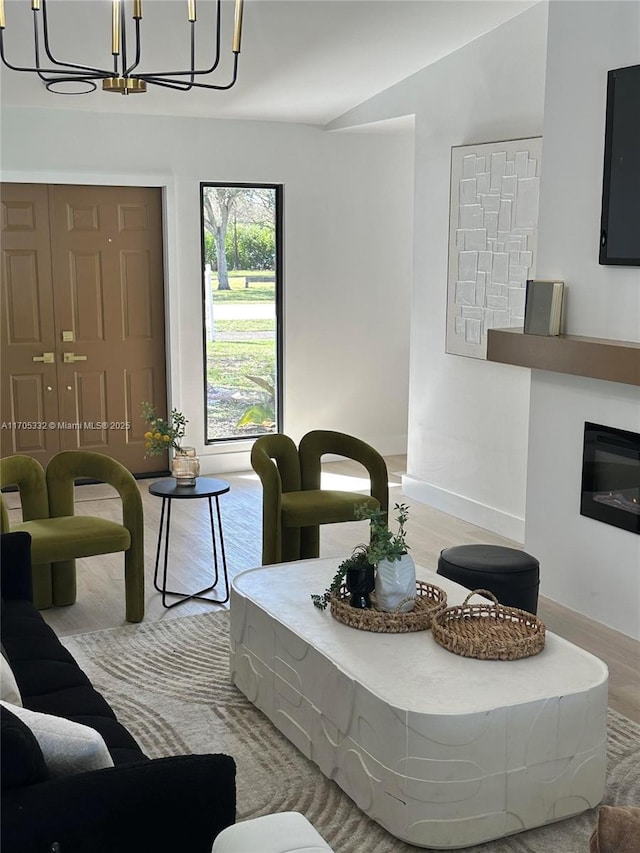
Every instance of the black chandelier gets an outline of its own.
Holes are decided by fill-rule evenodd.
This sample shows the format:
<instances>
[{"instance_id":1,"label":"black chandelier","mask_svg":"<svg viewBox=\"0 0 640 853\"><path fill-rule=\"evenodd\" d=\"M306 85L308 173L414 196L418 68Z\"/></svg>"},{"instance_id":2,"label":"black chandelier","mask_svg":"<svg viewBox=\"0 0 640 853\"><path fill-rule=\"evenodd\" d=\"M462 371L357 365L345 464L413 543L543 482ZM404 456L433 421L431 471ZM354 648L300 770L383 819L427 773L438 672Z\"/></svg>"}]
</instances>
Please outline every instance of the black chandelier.
<instances>
[{"instance_id":1,"label":"black chandelier","mask_svg":"<svg viewBox=\"0 0 640 853\"><path fill-rule=\"evenodd\" d=\"M144 72L137 71L141 61L142 47L141 42L142 0L111 0L111 50L113 65L111 69L103 69L59 60L53 54L49 32L47 0L31 0L33 23L33 66L15 65L6 59L4 38L6 26L4 0L0 0L0 57L4 65L12 70L36 74L50 91L62 94L85 94L96 90L98 82L102 81L103 90L127 95L147 91L147 84L185 91L197 88L220 90L230 89L236 83L240 50L244 0L236 0L232 46L233 60L232 80L224 84L201 82L198 78L205 78L215 72L221 57L221 0L216 0L215 16L214 55L209 67L196 69L196 0L185 0L187 21L190 29L190 66L188 70ZM127 36L133 37L133 47L128 51ZM49 66L41 64L44 56ZM127 6L131 7L130 15L127 14ZM129 16L133 22L127 25Z\"/></svg>"}]
</instances>

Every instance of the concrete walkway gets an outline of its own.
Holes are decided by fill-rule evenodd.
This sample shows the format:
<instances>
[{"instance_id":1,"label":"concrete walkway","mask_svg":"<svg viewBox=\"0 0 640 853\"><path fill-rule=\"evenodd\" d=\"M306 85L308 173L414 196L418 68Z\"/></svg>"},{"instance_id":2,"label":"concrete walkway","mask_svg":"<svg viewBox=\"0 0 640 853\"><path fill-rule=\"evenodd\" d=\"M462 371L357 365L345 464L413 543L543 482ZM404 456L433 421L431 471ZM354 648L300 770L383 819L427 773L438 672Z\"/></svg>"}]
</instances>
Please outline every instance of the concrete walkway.
<instances>
[{"instance_id":1,"label":"concrete walkway","mask_svg":"<svg viewBox=\"0 0 640 853\"><path fill-rule=\"evenodd\" d=\"M219 320L246 319L275 319L275 304L263 303L226 303L216 304L214 301L213 310L213 315L214 321Z\"/></svg>"}]
</instances>

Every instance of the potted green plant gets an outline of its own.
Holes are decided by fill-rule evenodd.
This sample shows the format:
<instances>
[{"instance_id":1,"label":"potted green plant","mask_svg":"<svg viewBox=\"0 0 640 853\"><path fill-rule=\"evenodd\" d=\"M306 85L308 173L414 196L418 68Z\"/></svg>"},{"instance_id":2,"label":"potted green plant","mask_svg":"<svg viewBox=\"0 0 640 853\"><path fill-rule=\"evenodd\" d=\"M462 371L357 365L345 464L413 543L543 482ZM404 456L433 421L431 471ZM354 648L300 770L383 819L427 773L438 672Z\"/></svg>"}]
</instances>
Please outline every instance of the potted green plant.
<instances>
[{"instance_id":1,"label":"potted green plant","mask_svg":"<svg viewBox=\"0 0 640 853\"><path fill-rule=\"evenodd\" d=\"M311 597L315 607L325 610L333 592L338 592L344 583L351 594L350 603L352 607L361 608L370 607L370 594L373 590L375 582L373 565L370 561L368 545L360 544L354 548L350 556L340 563L336 573L329 586L322 595L312 594Z\"/></svg>"},{"instance_id":2,"label":"potted green plant","mask_svg":"<svg viewBox=\"0 0 640 853\"><path fill-rule=\"evenodd\" d=\"M147 401L141 403L141 416L148 425L148 429L144 435L146 456L158 455L171 448L175 452L171 461L171 471L176 480L176 484L180 486L195 486L196 479L200 472L200 463L194 447L187 447L182 444L188 421L183 414L176 409L172 409L168 420L157 416L155 408Z\"/></svg>"},{"instance_id":3,"label":"potted green plant","mask_svg":"<svg viewBox=\"0 0 640 853\"><path fill-rule=\"evenodd\" d=\"M322 595L311 595L314 604L321 609L325 609L333 592L337 592L344 582L352 594L350 605L358 607L369 606L369 594L375 587L377 608L388 612L395 611L400 606L401 613L414 609L416 590L415 566L409 554L405 528L408 518L409 507L405 504L395 504L397 532L393 533L388 524L386 514L380 509L373 509L364 503L355 507L354 514L357 519L370 521L370 543L358 545L349 557L341 563L330 585Z\"/></svg>"},{"instance_id":4,"label":"potted green plant","mask_svg":"<svg viewBox=\"0 0 640 853\"><path fill-rule=\"evenodd\" d=\"M355 507L354 513L357 520L370 520L371 536L371 541L368 547L368 555L372 563L377 566L381 560L387 559L393 561L398 560L409 551L409 547L406 541L406 535L405 526L408 520L409 509L406 504L394 504L398 529L395 535L389 527L386 514L379 508L374 509L364 503Z\"/></svg>"},{"instance_id":5,"label":"potted green plant","mask_svg":"<svg viewBox=\"0 0 640 853\"><path fill-rule=\"evenodd\" d=\"M408 505L396 503L394 507L396 514L395 519L398 525L397 532L393 533L388 524L386 514L380 509L373 509L363 503L355 508L356 518L369 520L371 528L371 540L368 549L368 560L376 567L375 580L376 603L379 609L389 612L397 611L408 612L414 608L416 592L415 564L408 553L409 547L406 541L406 526L409 510Z\"/></svg>"}]
</instances>

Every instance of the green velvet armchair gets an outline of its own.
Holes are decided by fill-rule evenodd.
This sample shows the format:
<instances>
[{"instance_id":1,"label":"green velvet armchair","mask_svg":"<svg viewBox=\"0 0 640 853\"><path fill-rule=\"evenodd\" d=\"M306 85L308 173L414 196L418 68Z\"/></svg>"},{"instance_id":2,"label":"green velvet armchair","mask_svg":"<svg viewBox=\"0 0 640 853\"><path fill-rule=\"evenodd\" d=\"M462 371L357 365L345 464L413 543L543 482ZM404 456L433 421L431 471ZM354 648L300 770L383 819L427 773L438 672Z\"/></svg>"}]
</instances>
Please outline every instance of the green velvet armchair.
<instances>
[{"instance_id":1,"label":"green velvet armchair","mask_svg":"<svg viewBox=\"0 0 640 853\"><path fill-rule=\"evenodd\" d=\"M45 472L39 462L28 456L16 455L0 460L0 486L17 485L20 492L23 522L11 525L4 499L1 506L1 532L22 530L30 533L32 540L31 548L33 599L37 609L72 604L76 601L76 559L121 551L125 552L125 593L127 622L140 622L144 616L144 527L141 495L132 474L118 462L103 454L84 451L62 451L49 461ZM107 483L117 490L122 501L122 523L91 516L74 515L74 486L76 478L88 478Z\"/></svg>"},{"instance_id":2,"label":"green velvet armchair","mask_svg":"<svg viewBox=\"0 0 640 853\"><path fill-rule=\"evenodd\" d=\"M365 503L371 507L388 511L388 474L385 460L376 450L358 438L334 431L315 430L304 435L297 449L291 438L282 434L265 435L256 440L252 448L251 463L263 485L263 513L262 558L263 565L319 557L319 525L324 524L355 521L354 509L357 504ZM370 496L356 492L321 489L321 459L324 454L338 455L358 462L367 469L370 479Z\"/></svg>"}]
</instances>

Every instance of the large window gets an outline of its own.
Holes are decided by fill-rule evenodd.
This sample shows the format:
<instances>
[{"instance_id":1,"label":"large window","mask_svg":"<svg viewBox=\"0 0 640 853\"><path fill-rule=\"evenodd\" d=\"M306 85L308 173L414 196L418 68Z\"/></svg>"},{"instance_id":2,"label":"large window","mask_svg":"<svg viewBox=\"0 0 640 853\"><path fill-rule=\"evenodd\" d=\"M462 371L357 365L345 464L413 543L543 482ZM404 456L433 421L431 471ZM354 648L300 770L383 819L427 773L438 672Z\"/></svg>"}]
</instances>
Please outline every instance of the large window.
<instances>
[{"instance_id":1,"label":"large window","mask_svg":"<svg viewBox=\"0 0 640 853\"><path fill-rule=\"evenodd\" d=\"M201 184L202 238L205 331L204 338L206 372L205 383L206 443L255 437L264 433L278 431L281 419L281 307L282 297L282 187L277 185L217 184Z\"/></svg>"}]
</instances>

